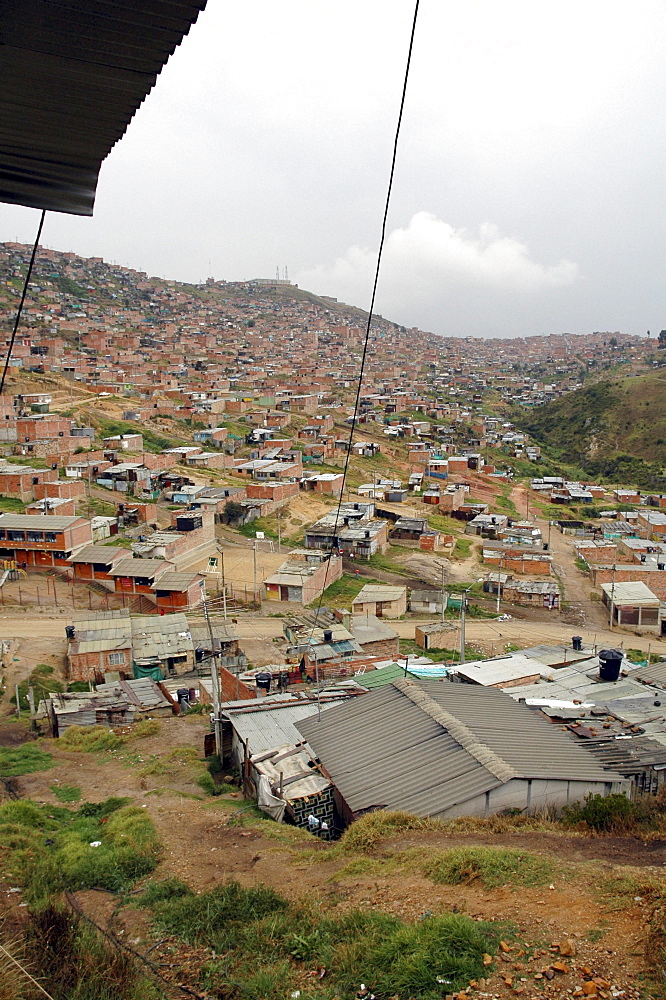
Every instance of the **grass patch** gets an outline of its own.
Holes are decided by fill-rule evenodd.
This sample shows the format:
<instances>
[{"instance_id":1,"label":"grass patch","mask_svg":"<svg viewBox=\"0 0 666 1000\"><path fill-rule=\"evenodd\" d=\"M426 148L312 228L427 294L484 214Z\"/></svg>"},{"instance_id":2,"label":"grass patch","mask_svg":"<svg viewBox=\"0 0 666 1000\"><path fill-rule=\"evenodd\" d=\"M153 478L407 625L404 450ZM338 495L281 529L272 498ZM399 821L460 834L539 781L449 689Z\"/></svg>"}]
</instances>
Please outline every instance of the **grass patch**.
<instances>
[{"instance_id":1,"label":"grass patch","mask_svg":"<svg viewBox=\"0 0 666 1000\"><path fill-rule=\"evenodd\" d=\"M472 542L470 539L459 537L456 540L452 553L453 558L461 559L465 559L469 557L472 546Z\"/></svg>"},{"instance_id":2,"label":"grass patch","mask_svg":"<svg viewBox=\"0 0 666 1000\"><path fill-rule=\"evenodd\" d=\"M170 892L168 898L159 899L150 905L154 912L155 924L160 932L178 937L190 944L204 944L219 950L232 945L235 932L234 925L254 921L264 916L287 908L288 902L272 889L262 885L245 889L236 881L230 881L223 885L217 886L208 892L197 895L185 891Z\"/></svg>"},{"instance_id":3,"label":"grass patch","mask_svg":"<svg viewBox=\"0 0 666 1000\"><path fill-rule=\"evenodd\" d=\"M408 831L423 831L442 830L446 829L446 823L438 819L418 817L403 811L376 810L361 817L348 827L344 833L339 843L341 848L345 851L369 851L375 848L380 840Z\"/></svg>"},{"instance_id":4,"label":"grass patch","mask_svg":"<svg viewBox=\"0 0 666 1000\"><path fill-rule=\"evenodd\" d=\"M44 750L35 742L29 742L16 747L0 747L0 776L7 778L46 770L54 766L53 756Z\"/></svg>"},{"instance_id":5,"label":"grass patch","mask_svg":"<svg viewBox=\"0 0 666 1000\"><path fill-rule=\"evenodd\" d=\"M161 730L161 723L155 719L144 719L135 724L131 734L132 738L145 738L159 734Z\"/></svg>"},{"instance_id":6,"label":"grass patch","mask_svg":"<svg viewBox=\"0 0 666 1000\"><path fill-rule=\"evenodd\" d=\"M556 866L547 859L522 850L484 847L454 848L453 849L435 853L425 863L422 870L433 882L443 884L468 884L478 880L486 888L494 888L507 885L529 887L544 885L555 877Z\"/></svg>"},{"instance_id":7,"label":"grass patch","mask_svg":"<svg viewBox=\"0 0 666 1000\"><path fill-rule=\"evenodd\" d=\"M62 784L55 784L50 786L51 790L55 796L60 802L67 803L78 802L81 798L81 789L77 786Z\"/></svg>"},{"instance_id":8,"label":"grass patch","mask_svg":"<svg viewBox=\"0 0 666 1000\"><path fill-rule=\"evenodd\" d=\"M0 512L7 513L17 513L21 514L25 512L26 505L20 499L4 496L0 496Z\"/></svg>"},{"instance_id":9,"label":"grass patch","mask_svg":"<svg viewBox=\"0 0 666 1000\"><path fill-rule=\"evenodd\" d=\"M100 726L69 726L60 737L60 746L70 751L91 753L106 750L115 750L125 745L125 739L118 736L112 731Z\"/></svg>"},{"instance_id":10,"label":"grass patch","mask_svg":"<svg viewBox=\"0 0 666 1000\"><path fill-rule=\"evenodd\" d=\"M65 691L64 684L53 677L54 668L46 664L38 664L31 672L28 679L19 684L19 707L23 710L29 710L28 689L32 686L36 706L51 693L59 693ZM12 695L11 703L16 705L16 696Z\"/></svg>"},{"instance_id":11,"label":"grass patch","mask_svg":"<svg viewBox=\"0 0 666 1000\"><path fill-rule=\"evenodd\" d=\"M5 875L23 884L25 900L33 905L44 906L59 892L65 889L103 888L112 891L120 891L128 888L139 878L151 872L159 861L159 842L153 824L144 810L138 807L125 805L125 799L113 798L101 803L87 803L75 812L62 807L40 806L27 800L3 803L0 807L0 840L5 846L2 862Z\"/></svg>"},{"instance_id":12,"label":"grass patch","mask_svg":"<svg viewBox=\"0 0 666 1000\"><path fill-rule=\"evenodd\" d=\"M293 904L264 886L245 888L232 881L196 896L177 879L150 886L138 902L153 910L156 932L182 938L190 945L203 944L224 955L204 965L199 985L204 990L222 987L229 1000L260 997L264 1000L281 1000L298 988L304 1000L316 997L325 1000L356 995L361 983L380 998L401 997L417 1000L439 1000L484 974L484 955L494 952L499 936L494 926L459 914L430 915L411 925L375 909L350 911L341 916L330 916L315 903ZM329 971L324 982L313 985L308 976L313 968L324 967Z\"/></svg>"}]
</instances>

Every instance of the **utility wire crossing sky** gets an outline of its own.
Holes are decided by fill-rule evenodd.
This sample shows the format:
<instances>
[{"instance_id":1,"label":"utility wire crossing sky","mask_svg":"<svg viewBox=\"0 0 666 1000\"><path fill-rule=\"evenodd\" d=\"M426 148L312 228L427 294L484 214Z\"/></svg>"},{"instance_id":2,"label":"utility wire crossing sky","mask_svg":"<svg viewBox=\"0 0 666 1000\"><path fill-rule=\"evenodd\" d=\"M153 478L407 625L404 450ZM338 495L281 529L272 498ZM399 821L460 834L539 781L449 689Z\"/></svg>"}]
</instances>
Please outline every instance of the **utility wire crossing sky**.
<instances>
[{"instance_id":1,"label":"utility wire crossing sky","mask_svg":"<svg viewBox=\"0 0 666 1000\"><path fill-rule=\"evenodd\" d=\"M602 330L639 334L666 326L665 246L666 200L661 196L666 166L666 7L644 0L631 5L595 0L556 3L422 0L377 300L377 311L398 322L450 336L510 336ZM300 286L366 308L369 303L400 90L413 8L412 0L342 0L334 5L298 0L279 5L262 0L212 0L168 64L153 91L102 168L94 218L47 215L42 243L182 281L274 277L278 267ZM0 205L0 239L32 243L39 219L37 211Z\"/></svg>"}]
</instances>

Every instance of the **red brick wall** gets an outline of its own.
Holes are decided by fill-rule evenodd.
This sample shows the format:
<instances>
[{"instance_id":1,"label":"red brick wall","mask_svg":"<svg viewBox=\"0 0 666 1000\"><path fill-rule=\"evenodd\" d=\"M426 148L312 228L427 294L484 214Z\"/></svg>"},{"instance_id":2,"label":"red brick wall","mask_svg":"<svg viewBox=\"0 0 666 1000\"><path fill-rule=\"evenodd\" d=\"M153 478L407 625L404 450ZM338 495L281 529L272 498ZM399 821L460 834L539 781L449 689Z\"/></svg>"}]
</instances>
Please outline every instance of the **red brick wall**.
<instances>
[{"instance_id":1,"label":"red brick wall","mask_svg":"<svg viewBox=\"0 0 666 1000\"><path fill-rule=\"evenodd\" d=\"M221 665L219 669L221 700L225 701L257 699L256 689L251 687L240 680L233 674Z\"/></svg>"},{"instance_id":2,"label":"red brick wall","mask_svg":"<svg viewBox=\"0 0 666 1000\"><path fill-rule=\"evenodd\" d=\"M295 483L248 483L246 490L247 499L257 499L280 500L287 499L299 493L299 485L296 481Z\"/></svg>"},{"instance_id":3,"label":"red brick wall","mask_svg":"<svg viewBox=\"0 0 666 1000\"><path fill-rule=\"evenodd\" d=\"M85 485L83 481L70 479L62 481L58 480L51 482L44 482L34 485L33 490L35 499L54 498L67 499L80 497L84 495L85 491Z\"/></svg>"}]
</instances>

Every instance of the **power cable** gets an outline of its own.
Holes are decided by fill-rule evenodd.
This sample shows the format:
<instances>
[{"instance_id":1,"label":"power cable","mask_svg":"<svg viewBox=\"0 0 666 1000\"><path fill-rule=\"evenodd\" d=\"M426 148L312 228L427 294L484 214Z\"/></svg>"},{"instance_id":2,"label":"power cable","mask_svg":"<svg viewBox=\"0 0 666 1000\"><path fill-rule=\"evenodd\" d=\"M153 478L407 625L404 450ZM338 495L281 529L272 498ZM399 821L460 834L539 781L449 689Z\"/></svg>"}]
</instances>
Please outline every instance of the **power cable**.
<instances>
[{"instance_id":1,"label":"power cable","mask_svg":"<svg viewBox=\"0 0 666 1000\"><path fill-rule=\"evenodd\" d=\"M397 159L397 151L403 116L411 64L414 40L420 0L416 0L414 9L397 123L394 135L393 148L376 265L362 353L353 413L344 465L342 482L331 540L332 546L337 534L344 493L357 421L364 373L367 356L378 282L386 235L386 229ZM323 588L315 611L310 638L314 632L319 616L328 579L332 553L327 562Z\"/></svg>"},{"instance_id":2,"label":"power cable","mask_svg":"<svg viewBox=\"0 0 666 1000\"><path fill-rule=\"evenodd\" d=\"M19 305L16 316L0 384L0 396L3 391L7 372L23 308L40 239L43 226L45 219L46 211L42 210L37 233L26 275Z\"/></svg>"}]
</instances>

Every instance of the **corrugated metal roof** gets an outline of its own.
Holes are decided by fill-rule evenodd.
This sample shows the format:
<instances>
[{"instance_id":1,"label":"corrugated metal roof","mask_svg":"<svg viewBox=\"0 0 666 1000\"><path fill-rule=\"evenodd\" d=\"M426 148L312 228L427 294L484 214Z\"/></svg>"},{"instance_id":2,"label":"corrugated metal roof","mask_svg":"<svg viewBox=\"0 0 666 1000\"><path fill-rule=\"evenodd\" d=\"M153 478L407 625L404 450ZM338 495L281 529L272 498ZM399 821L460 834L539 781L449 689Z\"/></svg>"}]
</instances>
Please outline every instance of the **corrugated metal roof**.
<instances>
[{"instance_id":1,"label":"corrugated metal roof","mask_svg":"<svg viewBox=\"0 0 666 1000\"><path fill-rule=\"evenodd\" d=\"M370 584L366 584L354 599L351 606L358 603L391 601L395 601L406 595L406 587L402 586L387 586Z\"/></svg>"},{"instance_id":2,"label":"corrugated metal roof","mask_svg":"<svg viewBox=\"0 0 666 1000\"><path fill-rule=\"evenodd\" d=\"M336 708L319 721L311 717L297 724L300 732L308 740L353 812L381 806L427 815L440 815L499 785L513 777L602 782L622 780L619 775L606 771L579 747L573 737L555 728L498 690L460 684L402 680ZM412 698L421 698L425 704L417 704Z\"/></svg>"},{"instance_id":3,"label":"corrugated metal roof","mask_svg":"<svg viewBox=\"0 0 666 1000\"><path fill-rule=\"evenodd\" d=\"M666 687L666 662L658 662L649 665L634 672L632 677L644 683L656 685L660 687Z\"/></svg>"},{"instance_id":4,"label":"corrugated metal roof","mask_svg":"<svg viewBox=\"0 0 666 1000\"><path fill-rule=\"evenodd\" d=\"M31 514L6 514L0 514L0 528L19 530L49 530L54 531L63 530L84 519L78 516L66 516ZM0 162L2 155L0 149Z\"/></svg>"},{"instance_id":5,"label":"corrugated metal roof","mask_svg":"<svg viewBox=\"0 0 666 1000\"><path fill-rule=\"evenodd\" d=\"M245 741L249 741L249 751L252 756L288 743L293 744L301 742L303 738L295 725L311 716L318 716L318 707L315 703L301 704L296 704L264 711L248 712L229 711L225 713L239 737ZM321 708L322 712L330 710L333 703L322 703Z\"/></svg>"},{"instance_id":6,"label":"corrugated metal roof","mask_svg":"<svg viewBox=\"0 0 666 1000\"><path fill-rule=\"evenodd\" d=\"M425 714L391 684L329 711L319 723L315 717L298 723L298 729L309 742L353 812L384 806L394 809L404 809L417 814L437 815L475 796L498 786L502 783L454 740L436 721Z\"/></svg>"},{"instance_id":7,"label":"corrugated metal roof","mask_svg":"<svg viewBox=\"0 0 666 1000\"><path fill-rule=\"evenodd\" d=\"M15 0L0 5L0 37L3 43L0 64L0 200L36 208L92 216L98 174L103 160L123 134L136 111L155 84L159 72L205 6L206 0Z\"/></svg>"}]
</instances>

